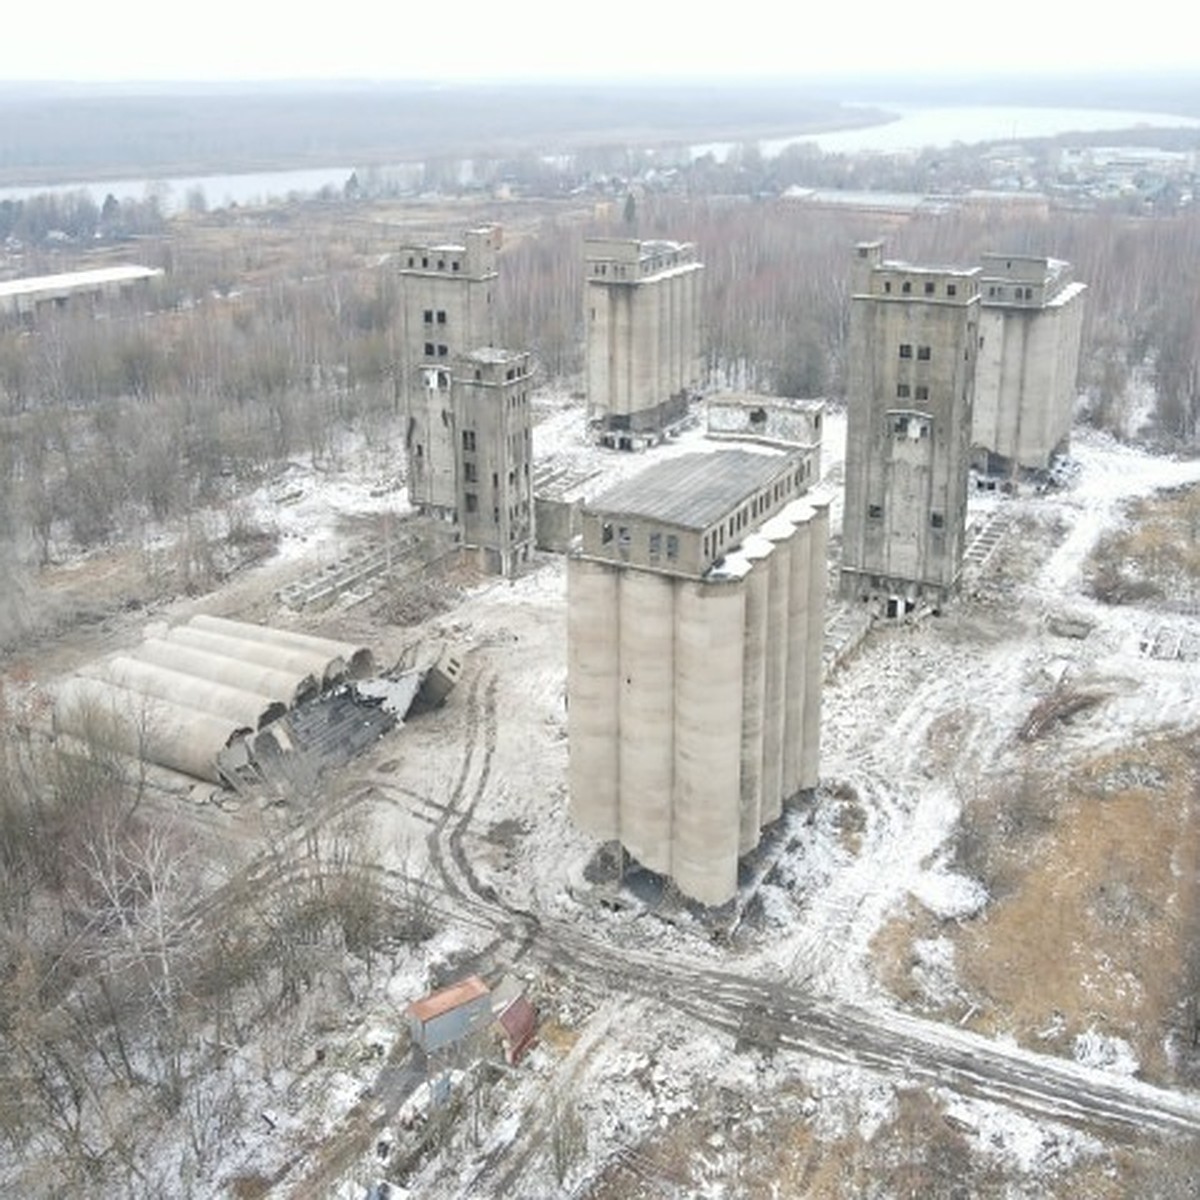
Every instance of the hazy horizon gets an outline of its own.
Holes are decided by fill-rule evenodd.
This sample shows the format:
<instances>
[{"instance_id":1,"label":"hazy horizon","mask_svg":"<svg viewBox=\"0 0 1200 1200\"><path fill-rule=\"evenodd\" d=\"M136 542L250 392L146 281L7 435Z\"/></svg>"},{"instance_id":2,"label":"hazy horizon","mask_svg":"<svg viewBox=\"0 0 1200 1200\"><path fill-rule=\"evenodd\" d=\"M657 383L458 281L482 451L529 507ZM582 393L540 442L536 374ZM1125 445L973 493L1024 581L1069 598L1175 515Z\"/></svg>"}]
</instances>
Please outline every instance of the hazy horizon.
<instances>
[{"instance_id":1,"label":"hazy horizon","mask_svg":"<svg viewBox=\"0 0 1200 1200\"><path fill-rule=\"evenodd\" d=\"M544 0L513 0L502 9L468 0L438 20L374 0L346 0L332 13L273 3L212 0L200 11L168 10L150 0L129 0L117 9L80 0L64 0L50 10L22 4L7 14L0 54L0 78L9 81L148 82L353 80L595 83L609 79L627 83L764 79L819 82L881 74L927 81L987 74L1015 76L1138 71L1195 73L1197 58L1188 38L1165 36L1179 25L1178 7L1163 0L1143 0L1133 21L1098 20L1094 7L1072 0L1049 6L1040 0L1011 0L991 36L981 38L956 0L930 0L916 10L881 0L805 13L790 20L766 0L749 0L733 9L679 10L615 0L582 21L565 19L561 8Z\"/></svg>"}]
</instances>

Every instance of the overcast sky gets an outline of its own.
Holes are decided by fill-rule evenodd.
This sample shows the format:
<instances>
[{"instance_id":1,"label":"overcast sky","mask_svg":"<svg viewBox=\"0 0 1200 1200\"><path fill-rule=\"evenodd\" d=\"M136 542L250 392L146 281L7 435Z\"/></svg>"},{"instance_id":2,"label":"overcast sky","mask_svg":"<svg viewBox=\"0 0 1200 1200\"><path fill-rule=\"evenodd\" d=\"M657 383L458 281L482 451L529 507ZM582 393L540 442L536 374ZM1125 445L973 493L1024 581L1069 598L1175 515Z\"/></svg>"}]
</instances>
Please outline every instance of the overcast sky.
<instances>
[{"instance_id":1,"label":"overcast sky","mask_svg":"<svg viewBox=\"0 0 1200 1200\"><path fill-rule=\"evenodd\" d=\"M1120 8L1073 0L1007 0L987 10L960 0L820 0L807 4L774 0L673 3L651 0L604 0L589 4L549 0L461 0L441 5L402 0L281 3L276 0L201 0L196 4L151 0L55 0L49 3L9 0L0 23L0 81L43 80L417 79L712 78L888 73L924 80L949 73L1078 73L1101 69L1194 69L1200 66L1195 12L1188 0L1146 0Z\"/></svg>"}]
</instances>

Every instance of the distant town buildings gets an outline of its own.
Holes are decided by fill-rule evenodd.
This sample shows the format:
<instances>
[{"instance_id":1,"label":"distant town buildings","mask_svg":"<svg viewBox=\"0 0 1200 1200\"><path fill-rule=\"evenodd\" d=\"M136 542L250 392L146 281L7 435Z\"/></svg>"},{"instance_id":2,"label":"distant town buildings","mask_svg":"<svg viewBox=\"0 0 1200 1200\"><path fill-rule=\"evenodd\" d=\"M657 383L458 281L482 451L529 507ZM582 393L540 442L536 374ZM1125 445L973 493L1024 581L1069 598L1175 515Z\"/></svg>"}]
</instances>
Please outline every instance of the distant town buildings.
<instances>
[{"instance_id":1,"label":"distant town buildings","mask_svg":"<svg viewBox=\"0 0 1200 1200\"><path fill-rule=\"evenodd\" d=\"M972 437L976 466L990 473L1046 469L1055 452L1067 449L1075 407L1085 285L1074 280L1070 264L1058 259L1031 255L989 253L982 255L978 350Z\"/></svg>"},{"instance_id":2,"label":"distant town buildings","mask_svg":"<svg viewBox=\"0 0 1200 1200\"><path fill-rule=\"evenodd\" d=\"M661 240L642 241L625 238L586 238L585 312L587 333L586 373L589 417L599 428L601 440L615 447L629 449L655 441L665 428L683 417L700 377L700 277L703 269L693 244Z\"/></svg>"},{"instance_id":3,"label":"distant town buildings","mask_svg":"<svg viewBox=\"0 0 1200 1200\"><path fill-rule=\"evenodd\" d=\"M850 317L847 390L848 410L841 592L845 598L884 601L892 611L909 611L919 602L938 604L957 586L963 550L979 316L979 269L935 268L882 260L882 242L856 246Z\"/></svg>"},{"instance_id":4,"label":"distant town buildings","mask_svg":"<svg viewBox=\"0 0 1200 1200\"><path fill-rule=\"evenodd\" d=\"M495 347L499 227L492 225L467 231L464 242L400 248L399 374L407 418L405 431L409 500L422 514L452 524L464 545L480 548L490 569L506 573L527 554L532 542L533 510L529 392L533 375L531 355Z\"/></svg>"},{"instance_id":5,"label":"distant town buildings","mask_svg":"<svg viewBox=\"0 0 1200 1200\"><path fill-rule=\"evenodd\" d=\"M762 829L780 815L784 801L817 784L828 523L827 506L803 499L809 483L804 456L732 449L665 460L606 492L583 508L581 545L568 562L568 671L571 816L579 828L601 839L617 841L640 864L671 879L683 895L707 905L722 905L736 894L739 857L757 846Z\"/></svg>"}]
</instances>

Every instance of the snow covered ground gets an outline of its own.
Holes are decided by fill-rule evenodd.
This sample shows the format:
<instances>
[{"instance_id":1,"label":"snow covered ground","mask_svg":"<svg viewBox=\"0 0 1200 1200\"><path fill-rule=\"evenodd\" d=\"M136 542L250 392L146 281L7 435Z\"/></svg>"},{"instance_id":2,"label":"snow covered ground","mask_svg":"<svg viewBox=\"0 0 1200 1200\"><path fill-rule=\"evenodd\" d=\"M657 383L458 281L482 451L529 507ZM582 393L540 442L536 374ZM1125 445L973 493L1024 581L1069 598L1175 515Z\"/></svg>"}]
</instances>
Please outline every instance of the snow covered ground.
<instances>
[{"instance_id":1,"label":"snow covered ground","mask_svg":"<svg viewBox=\"0 0 1200 1200\"><path fill-rule=\"evenodd\" d=\"M973 595L940 618L878 630L826 685L822 729L822 789L812 804L789 815L787 847L761 891L761 910L729 947L716 946L699 924L583 906L568 889L594 848L566 819L565 566L549 555L516 581L480 580L457 607L404 634L429 646L453 645L466 651L464 678L445 710L414 721L347 772L380 867L434 883L444 925L435 941L396 960L332 1040L382 1045L404 1006L454 964L522 971L541 1010L544 1037L532 1057L472 1098L467 1112L403 1178L413 1195L456 1197L838 1195L835 1172L911 1164L933 1138L950 1139L980 1181L1001 1173L1012 1196L1066 1194L1072 1173L1115 1161L1101 1137L849 1061L832 1061L783 1046L773 1054L681 1012L615 976L583 989L567 965L523 957L517 918L498 919L472 898L490 887L510 914L531 913L604 946L698 974L716 968L867 1009L882 1028L912 1029L879 968L879 939L900 914L926 913L933 925L912 940L909 974L924 1003L967 1021L972 1003L961 987L953 930L987 911L988 891L955 862L954 839L969 796L1018 769L1022 753L1016 734L1034 702L1063 680L1104 690L1106 701L1055 732L1061 755L1092 754L1165 729L1200 726L1200 677L1187 663L1148 659L1139 649L1145 614L1100 605L1083 594L1083 563L1098 537L1117 524L1128 499L1200 479L1200 463L1160 459L1092 434L1075 440L1080 478L1066 491L979 501L978 512L1007 505L1027 568L995 587L986 577L971 584ZM342 553L341 518L406 510L386 461L376 457L367 468L317 473L299 466L252 501L282 533L279 554L261 570L264 580ZM271 1077L258 1091L284 1112L277 1132L244 1141L235 1161L294 1165L270 1194L303 1195L314 1130L333 1137L353 1116L374 1072L341 1054L337 1062ZM576 401L543 395L534 443L538 460L596 473L603 487L665 457L720 448L696 426L646 454L621 454L591 446ZM1081 1031L1068 1049L1079 1065L1133 1088L1139 1063L1129 1044L1098 1027ZM822 477L835 489L844 457L845 416L827 412ZM1084 640L1057 637L1046 620L1059 612L1083 615L1095 626ZM391 1169L373 1150L345 1173L364 1184ZM939 1118L912 1126L912 1094L920 1094Z\"/></svg>"},{"instance_id":2,"label":"snow covered ground","mask_svg":"<svg viewBox=\"0 0 1200 1200\"><path fill-rule=\"evenodd\" d=\"M1200 682L1186 664L1150 661L1139 652L1139 614L1098 605L1082 593L1085 556L1102 532L1114 526L1127 499L1200 479L1200 463L1166 461L1096 436L1082 435L1075 445L1081 476L1069 491L981 502L981 508L1002 503L1042 534L1028 550L1041 564L1003 595L982 606L965 603L941 619L879 631L827 686L823 726L823 790L810 813L794 815L794 844L762 890L762 919L733 952L716 949L700 928L582 908L568 893L568 881L592 849L565 818L565 575L561 560L550 560L517 582L483 584L429 633L465 641L483 687L493 687L497 712L487 778L478 793L465 843L480 878L511 903L573 924L591 936L655 951L664 957L803 985L822 997L870 1005L884 1024L898 1015L874 964L876 939L895 915L915 905L943 923L972 919L989 901L981 884L953 867L952 843L968 791L1014 770L1021 751L1015 735L1034 701L1062 679L1104 682L1110 699L1060 733L1066 749L1094 751L1152 731L1200 725ZM867 1148L895 1120L899 1081L845 1063L835 1066L788 1052L768 1064L643 1001L624 999L614 983L614 995L584 1020L579 1042L563 1057L545 1049L515 1086L507 1116L497 1124L507 1144L454 1148L455 1172L439 1157L416 1178L421 1195L528 1195L585 1194L627 1155L670 1140L689 1104L708 1110L712 1085L750 1096L773 1094L783 1076L806 1097L812 1129L829 1144L850 1136ZM1034 1194L1105 1150L1096 1138L948 1093L934 1097L974 1154L1010 1171L1020 1194ZM576 407L563 400L537 429L538 454L596 471L610 483L661 457L717 447L696 428L646 455L616 454L589 446ZM553 1178L534 1099L566 1079L579 1099L589 1151L562 1186ZM914 944L914 978L939 1005L959 1003L953 942L935 937ZM1096 1031L1076 1041L1075 1056L1084 1064L1127 1078L1138 1068L1127 1045ZM440 752L403 765L394 781L445 801L453 785ZM738 1195L733 1151L708 1149L724 1166L653 1194ZM1048 631L1046 616L1063 611L1085 614L1096 626L1085 640L1067 640ZM826 424L825 477L838 477L844 424L836 412ZM503 822L521 825L517 848L499 853L487 831ZM435 741L462 754L463 732L450 717ZM555 988L544 1015L572 1011L569 983ZM674 1081L670 1090L637 1081L647 1070ZM642 1174L660 1169L645 1159Z\"/></svg>"}]
</instances>

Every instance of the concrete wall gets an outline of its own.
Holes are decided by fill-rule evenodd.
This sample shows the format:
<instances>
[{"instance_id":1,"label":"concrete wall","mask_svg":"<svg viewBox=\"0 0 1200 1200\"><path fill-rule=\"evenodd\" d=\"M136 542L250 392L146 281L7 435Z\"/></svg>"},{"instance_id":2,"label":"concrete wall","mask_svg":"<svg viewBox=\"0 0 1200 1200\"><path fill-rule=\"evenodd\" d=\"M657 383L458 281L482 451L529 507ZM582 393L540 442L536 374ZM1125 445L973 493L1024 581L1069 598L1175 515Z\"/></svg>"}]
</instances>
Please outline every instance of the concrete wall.
<instances>
[{"instance_id":1,"label":"concrete wall","mask_svg":"<svg viewBox=\"0 0 1200 1200\"><path fill-rule=\"evenodd\" d=\"M992 458L1001 460L1001 468L1045 469L1054 453L1068 445L1075 409L1083 307L1083 285L1071 283L1043 304L989 302L985 297L980 315L980 340L971 444ZM1043 295L1045 287L1037 287L1037 295Z\"/></svg>"},{"instance_id":2,"label":"concrete wall","mask_svg":"<svg viewBox=\"0 0 1200 1200\"><path fill-rule=\"evenodd\" d=\"M450 522L457 521L457 454L458 432L451 386L451 371L446 367L416 367L407 398L408 412L405 432L407 463L407 489L410 502L424 513Z\"/></svg>"},{"instance_id":3,"label":"concrete wall","mask_svg":"<svg viewBox=\"0 0 1200 1200\"><path fill-rule=\"evenodd\" d=\"M979 315L977 271L940 270L856 260L857 293L851 299L842 581L842 594L850 598L898 593L911 601L921 597L938 601L957 585L963 548Z\"/></svg>"},{"instance_id":4,"label":"concrete wall","mask_svg":"<svg viewBox=\"0 0 1200 1200\"><path fill-rule=\"evenodd\" d=\"M824 400L793 400L771 397L734 394L727 396L710 397L707 402L706 428L709 436L726 440L741 440L806 451L808 458L806 476L814 481L820 479L820 454L824 408Z\"/></svg>"},{"instance_id":5,"label":"concrete wall","mask_svg":"<svg viewBox=\"0 0 1200 1200\"><path fill-rule=\"evenodd\" d=\"M572 541L581 532L581 513L582 501L545 496L534 496L535 522L535 541L538 549L557 553L565 553L570 549Z\"/></svg>"}]
</instances>

